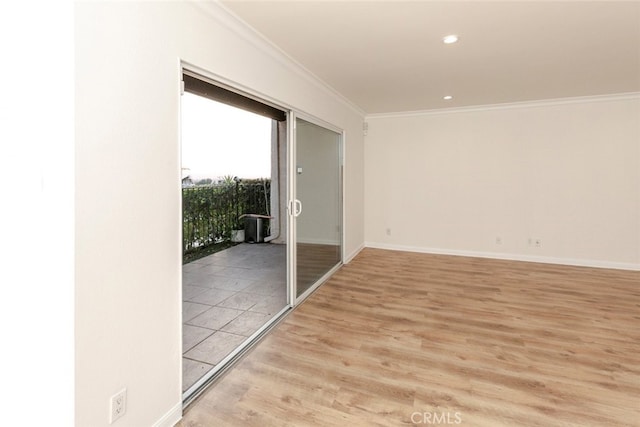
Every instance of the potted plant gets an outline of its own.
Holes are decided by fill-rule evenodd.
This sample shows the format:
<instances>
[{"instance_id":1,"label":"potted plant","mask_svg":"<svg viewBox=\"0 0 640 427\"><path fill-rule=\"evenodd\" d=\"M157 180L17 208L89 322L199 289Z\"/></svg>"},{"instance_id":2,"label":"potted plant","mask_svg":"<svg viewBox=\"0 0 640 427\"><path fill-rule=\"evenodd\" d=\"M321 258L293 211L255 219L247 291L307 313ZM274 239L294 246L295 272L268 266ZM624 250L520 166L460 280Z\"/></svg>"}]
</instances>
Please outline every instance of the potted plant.
<instances>
[{"instance_id":1,"label":"potted plant","mask_svg":"<svg viewBox=\"0 0 640 427\"><path fill-rule=\"evenodd\" d=\"M244 242L245 238L244 222L242 218L243 217L240 217L234 221L233 228L231 231L231 241L235 243L237 243Z\"/></svg>"}]
</instances>

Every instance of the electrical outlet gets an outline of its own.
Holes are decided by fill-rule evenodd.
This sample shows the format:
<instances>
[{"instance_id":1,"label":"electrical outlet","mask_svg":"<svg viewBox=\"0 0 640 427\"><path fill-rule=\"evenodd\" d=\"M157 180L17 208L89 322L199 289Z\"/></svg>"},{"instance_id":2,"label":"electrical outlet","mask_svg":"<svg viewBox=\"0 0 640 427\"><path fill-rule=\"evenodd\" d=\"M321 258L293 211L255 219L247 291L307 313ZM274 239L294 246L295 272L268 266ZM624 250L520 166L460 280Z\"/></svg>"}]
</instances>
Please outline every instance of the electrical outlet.
<instances>
[{"instance_id":1,"label":"electrical outlet","mask_svg":"<svg viewBox=\"0 0 640 427\"><path fill-rule=\"evenodd\" d=\"M541 239L535 239L535 247L541 247Z\"/></svg>"},{"instance_id":2,"label":"electrical outlet","mask_svg":"<svg viewBox=\"0 0 640 427\"><path fill-rule=\"evenodd\" d=\"M501 245L502 243L502 239L499 235L498 238L497 236L495 242L497 245Z\"/></svg>"},{"instance_id":3,"label":"electrical outlet","mask_svg":"<svg viewBox=\"0 0 640 427\"><path fill-rule=\"evenodd\" d=\"M111 397L110 404L110 415L109 424L111 424L124 415L126 411L126 387Z\"/></svg>"},{"instance_id":4,"label":"electrical outlet","mask_svg":"<svg viewBox=\"0 0 640 427\"><path fill-rule=\"evenodd\" d=\"M391 229L389 228L386 229L386 234L387 236L391 236Z\"/></svg>"}]
</instances>

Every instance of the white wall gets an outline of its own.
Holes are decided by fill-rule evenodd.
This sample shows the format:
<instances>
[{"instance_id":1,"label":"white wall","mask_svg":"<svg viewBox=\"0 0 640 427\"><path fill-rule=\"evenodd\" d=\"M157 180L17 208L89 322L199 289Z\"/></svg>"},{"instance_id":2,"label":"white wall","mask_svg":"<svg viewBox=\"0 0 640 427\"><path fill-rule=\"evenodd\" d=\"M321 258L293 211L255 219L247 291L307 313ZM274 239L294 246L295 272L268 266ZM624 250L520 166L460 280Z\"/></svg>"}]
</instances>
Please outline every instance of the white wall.
<instances>
[{"instance_id":1,"label":"white wall","mask_svg":"<svg viewBox=\"0 0 640 427\"><path fill-rule=\"evenodd\" d=\"M640 98L627 96L607 99L586 99L574 102L520 105L515 108L493 109L367 118L369 129L365 142L365 238L367 245L430 252L474 255L636 269L640 268ZM540 248L529 244L529 238L541 240ZM502 244L496 244L496 237L502 238Z\"/></svg>"},{"instance_id":2,"label":"white wall","mask_svg":"<svg viewBox=\"0 0 640 427\"><path fill-rule=\"evenodd\" d=\"M107 426L110 396L126 386L128 390L127 415L117 422L119 426L148 426L158 422L169 424L181 405L180 274L181 246L180 237L179 58L261 94L315 116L346 130L346 254L354 253L363 243L363 155L362 116L288 63L214 6L203 2L198 6L184 2L77 2L75 13L76 63L76 168L76 257L76 344L76 423L80 426Z\"/></svg>"}]
</instances>

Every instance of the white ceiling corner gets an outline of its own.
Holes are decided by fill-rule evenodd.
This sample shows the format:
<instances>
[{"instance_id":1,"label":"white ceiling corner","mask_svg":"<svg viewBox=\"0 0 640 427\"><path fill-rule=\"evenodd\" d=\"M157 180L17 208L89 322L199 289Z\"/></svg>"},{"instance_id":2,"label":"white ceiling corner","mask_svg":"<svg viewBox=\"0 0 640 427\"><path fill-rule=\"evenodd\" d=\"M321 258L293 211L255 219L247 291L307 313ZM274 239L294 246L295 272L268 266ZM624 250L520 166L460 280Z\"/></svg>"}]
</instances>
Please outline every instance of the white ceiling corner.
<instances>
[{"instance_id":1,"label":"white ceiling corner","mask_svg":"<svg viewBox=\"0 0 640 427\"><path fill-rule=\"evenodd\" d=\"M599 2L567 1L550 2L504 1L346 1L315 0L303 1L243 0L239 1L222 1L223 5L299 64L351 102L370 114L428 110L640 92L640 1L603 1ZM461 41L452 45L444 45L441 38L448 34L458 34ZM443 101L443 95L454 95L453 101Z\"/></svg>"}]
</instances>

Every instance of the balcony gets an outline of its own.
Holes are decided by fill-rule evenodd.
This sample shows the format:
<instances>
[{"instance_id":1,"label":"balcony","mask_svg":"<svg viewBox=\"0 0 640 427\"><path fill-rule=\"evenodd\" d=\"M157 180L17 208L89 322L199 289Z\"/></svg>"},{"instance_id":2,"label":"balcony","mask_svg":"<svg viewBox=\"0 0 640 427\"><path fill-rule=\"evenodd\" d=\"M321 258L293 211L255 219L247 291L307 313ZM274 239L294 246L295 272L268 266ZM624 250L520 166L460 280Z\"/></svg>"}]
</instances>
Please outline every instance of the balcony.
<instances>
[{"instance_id":1,"label":"balcony","mask_svg":"<svg viewBox=\"0 0 640 427\"><path fill-rule=\"evenodd\" d=\"M183 266L183 392L219 363L286 306L286 244L253 244L243 243L191 262Z\"/></svg>"},{"instance_id":2,"label":"balcony","mask_svg":"<svg viewBox=\"0 0 640 427\"><path fill-rule=\"evenodd\" d=\"M227 178L221 182L202 186L183 186L182 192L183 214L183 265L187 263L233 245L232 238L232 231L244 229L243 215L248 214L270 215L271 183L270 179L250 180L244 180L236 178ZM263 235L269 235L270 223L266 220L263 224Z\"/></svg>"},{"instance_id":3,"label":"balcony","mask_svg":"<svg viewBox=\"0 0 640 427\"><path fill-rule=\"evenodd\" d=\"M183 391L187 390L199 379L214 368L286 306L286 244L249 244L232 240L233 231L244 229L244 214L271 215L271 180L245 180L229 178L221 182L197 186L182 184L183 212ZM262 236L269 236L271 231L269 221L262 221Z\"/></svg>"}]
</instances>

